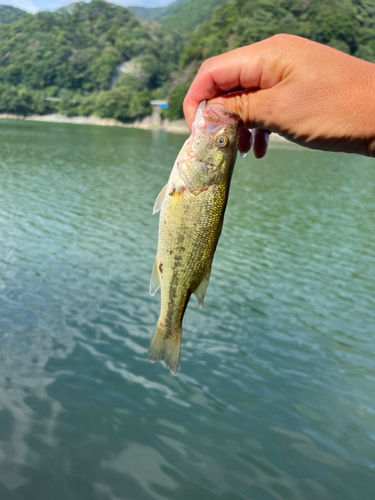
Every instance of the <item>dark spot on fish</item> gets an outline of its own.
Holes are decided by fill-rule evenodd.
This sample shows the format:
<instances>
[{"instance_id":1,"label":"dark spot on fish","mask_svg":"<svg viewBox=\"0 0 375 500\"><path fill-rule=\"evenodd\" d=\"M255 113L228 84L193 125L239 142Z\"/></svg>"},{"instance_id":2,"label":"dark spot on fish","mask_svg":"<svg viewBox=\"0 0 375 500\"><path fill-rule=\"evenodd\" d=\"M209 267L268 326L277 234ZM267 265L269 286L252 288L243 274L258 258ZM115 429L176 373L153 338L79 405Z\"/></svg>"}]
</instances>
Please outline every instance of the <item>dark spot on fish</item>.
<instances>
[{"instance_id":1,"label":"dark spot on fish","mask_svg":"<svg viewBox=\"0 0 375 500\"><path fill-rule=\"evenodd\" d=\"M169 254L170 252L170 256L171 254L172 256L173 250L170 250Z\"/></svg>"},{"instance_id":2,"label":"dark spot on fish","mask_svg":"<svg viewBox=\"0 0 375 500\"><path fill-rule=\"evenodd\" d=\"M163 273L163 265L161 262L159 265L159 269L160 273Z\"/></svg>"},{"instance_id":3,"label":"dark spot on fish","mask_svg":"<svg viewBox=\"0 0 375 500\"><path fill-rule=\"evenodd\" d=\"M193 223L193 226L196 226L196 223Z\"/></svg>"}]
</instances>

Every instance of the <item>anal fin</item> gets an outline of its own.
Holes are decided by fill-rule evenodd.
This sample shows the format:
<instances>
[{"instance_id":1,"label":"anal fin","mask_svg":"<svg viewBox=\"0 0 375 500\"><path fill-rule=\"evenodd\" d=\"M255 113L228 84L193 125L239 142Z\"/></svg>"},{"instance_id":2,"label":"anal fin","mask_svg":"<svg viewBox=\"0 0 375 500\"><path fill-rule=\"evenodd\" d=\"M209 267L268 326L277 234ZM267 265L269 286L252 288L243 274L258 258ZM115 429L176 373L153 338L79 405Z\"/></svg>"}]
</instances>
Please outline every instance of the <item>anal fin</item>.
<instances>
[{"instance_id":1,"label":"anal fin","mask_svg":"<svg viewBox=\"0 0 375 500\"><path fill-rule=\"evenodd\" d=\"M203 303L206 291L208 286L211 270L211 264L210 264L201 282L198 286L194 292L194 294L197 298L198 302L198 306L201 308L203 307Z\"/></svg>"},{"instance_id":2,"label":"anal fin","mask_svg":"<svg viewBox=\"0 0 375 500\"><path fill-rule=\"evenodd\" d=\"M154 296L161 284L160 281L159 271L157 263L157 258L156 256L154 263L151 276L150 283L149 292L151 296Z\"/></svg>"}]
</instances>

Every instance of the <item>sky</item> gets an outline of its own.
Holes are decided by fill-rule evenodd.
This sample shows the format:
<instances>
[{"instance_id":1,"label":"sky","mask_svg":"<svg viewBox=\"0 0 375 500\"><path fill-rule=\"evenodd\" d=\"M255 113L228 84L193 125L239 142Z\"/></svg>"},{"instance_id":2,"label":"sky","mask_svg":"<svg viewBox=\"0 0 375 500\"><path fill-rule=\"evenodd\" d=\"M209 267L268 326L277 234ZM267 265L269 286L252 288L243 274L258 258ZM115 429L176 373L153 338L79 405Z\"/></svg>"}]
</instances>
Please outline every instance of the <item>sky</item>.
<instances>
[{"instance_id":1,"label":"sky","mask_svg":"<svg viewBox=\"0 0 375 500\"><path fill-rule=\"evenodd\" d=\"M0 0L0 5L12 5L33 14L41 10L54 10L68 5L75 2L73 0ZM173 2L175 0L106 0L126 7L136 5L146 7L158 7L167 5Z\"/></svg>"}]
</instances>

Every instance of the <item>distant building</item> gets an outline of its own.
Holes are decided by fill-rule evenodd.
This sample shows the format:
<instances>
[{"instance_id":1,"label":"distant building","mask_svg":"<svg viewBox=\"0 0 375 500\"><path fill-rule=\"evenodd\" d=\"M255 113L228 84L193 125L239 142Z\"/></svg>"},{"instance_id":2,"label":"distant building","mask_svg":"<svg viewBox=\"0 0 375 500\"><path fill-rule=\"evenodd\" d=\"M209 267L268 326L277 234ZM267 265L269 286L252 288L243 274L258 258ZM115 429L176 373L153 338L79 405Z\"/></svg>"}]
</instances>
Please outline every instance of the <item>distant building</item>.
<instances>
[{"instance_id":1,"label":"distant building","mask_svg":"<svg viewBox=\"0 0 375 500\"><path fill-rule=\"evenodd\" d=\"M160 126L162 121L162 119L160 111L163 109L167 109L168 107L168 102L165 100L151 100L150 103L152 107L152 115L151 119L153 127L154 126Z\"/></svg>"}]
</instances>

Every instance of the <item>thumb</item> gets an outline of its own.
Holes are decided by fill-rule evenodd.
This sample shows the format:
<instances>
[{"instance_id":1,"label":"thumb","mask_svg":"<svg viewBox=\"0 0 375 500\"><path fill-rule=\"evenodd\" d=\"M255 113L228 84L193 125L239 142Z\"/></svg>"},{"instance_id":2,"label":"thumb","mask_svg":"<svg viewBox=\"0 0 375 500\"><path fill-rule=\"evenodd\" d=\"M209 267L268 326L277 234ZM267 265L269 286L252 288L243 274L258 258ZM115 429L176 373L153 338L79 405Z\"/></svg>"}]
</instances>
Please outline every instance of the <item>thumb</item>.
<instances>
[{"instance_id":1,"label":"thumb","mask_svg":"<svg viewBox=\"0 0 375 500\"><path fill-rule=\"evenodd\" d=\"M279 132L273 121L274 111L275 110L273 94L273 88L261 90L244 91L214 98L207 101L207 104L218 104L227 110L238 114L247 128L261 128L266 129L272 132Z\"/></svg>"},{"instance_id":2,"label":"thumb","mask_svg":"<svg viewBox=\"0 0 375 500\"><path fill-rule=\"evenodd\" d=\"M270 98L267 90L252 91L229 95L216 98L209 100L207 104L218 104L229 111L237 113L242 119L244 126L240 128L239 152L243 153L247 153L252 143L255 158L261 158L265 156L267 149L269 136L271 131L269 127L270 121L266 117L271 115L271 106L269 106ZM244 130L248 130L245 127L252 128L252 138L247 148Z\"/></svg>"}]
</instances>

